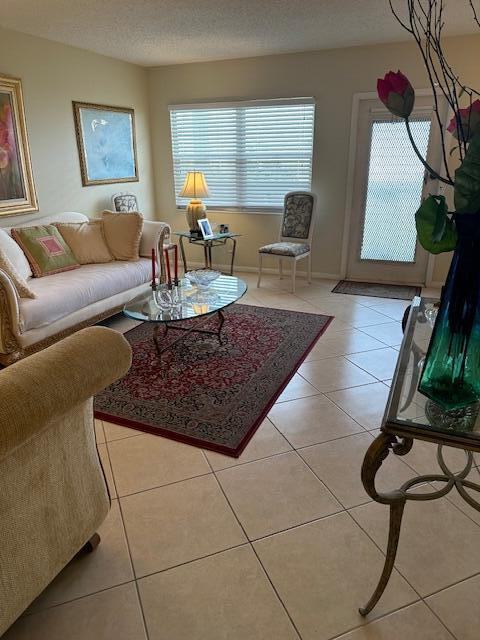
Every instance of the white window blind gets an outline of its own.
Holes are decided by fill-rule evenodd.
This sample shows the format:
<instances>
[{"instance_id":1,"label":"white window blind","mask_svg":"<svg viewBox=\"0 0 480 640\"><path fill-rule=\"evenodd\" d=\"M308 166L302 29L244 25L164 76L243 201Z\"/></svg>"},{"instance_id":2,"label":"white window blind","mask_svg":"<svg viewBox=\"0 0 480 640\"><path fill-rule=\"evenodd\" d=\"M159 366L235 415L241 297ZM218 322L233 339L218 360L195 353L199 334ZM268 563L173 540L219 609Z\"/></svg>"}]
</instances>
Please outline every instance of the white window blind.
<instances>
[{"instance_id":1,"label":"white window blind","mask_svg":"<svg viewBox=\"0 0 480 640\"><path fill-rule=\"evenodd\" d=\"M177 207L184 207L189 200L178 196L187 172L195 170L204 172L209 187L210 197L204 201L210 209L229 209L278 211L282 209L284 194L291 190L311 190L312 159L315 103L312 97L290 99L192 105L175 105L170 107L171 130L175 187Z\"/></svg>"}]
</instances>

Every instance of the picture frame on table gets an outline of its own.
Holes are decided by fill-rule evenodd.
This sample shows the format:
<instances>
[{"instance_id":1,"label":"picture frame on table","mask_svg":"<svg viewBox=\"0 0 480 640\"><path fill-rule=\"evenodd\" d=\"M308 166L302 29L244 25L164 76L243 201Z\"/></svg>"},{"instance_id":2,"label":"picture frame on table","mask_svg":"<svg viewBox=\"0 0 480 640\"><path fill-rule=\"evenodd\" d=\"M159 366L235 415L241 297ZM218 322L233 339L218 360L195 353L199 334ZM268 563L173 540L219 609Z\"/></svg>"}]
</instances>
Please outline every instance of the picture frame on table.
<instances>
[{"instance_id":1,"label":"picture frame on table","mask_svg":"<svg viewBox=\"0 0 480 640\"><path fill-rule=\"evenodd\" d=\"M139 181L138 173L135 128L135 116L133 108L119 107L74 101L72 102L82 182L83 186Z\"/></svg>"},{"instance_id":2,"label":"picture frame on table","mask_svg":"<svg viewBox=\"0 0 480 640\"><path fill-rule=\"evenodd\" d=\"M0 216L7 216L38 211L38 205L29 148L21 79L0 75Z\"/></svg>"},{"instance_id":3,"label":"picture frame on table","mask_svg":"<svg viewBox=\"0 0 480 640\"><path fill-rule=\"evenodd\" d=\"M199 219L197 222L202 234L204 240L211 239L214 237L214 233L213 233L211 225L207 217L202 219Z\"/></svg>"}]
</instances>

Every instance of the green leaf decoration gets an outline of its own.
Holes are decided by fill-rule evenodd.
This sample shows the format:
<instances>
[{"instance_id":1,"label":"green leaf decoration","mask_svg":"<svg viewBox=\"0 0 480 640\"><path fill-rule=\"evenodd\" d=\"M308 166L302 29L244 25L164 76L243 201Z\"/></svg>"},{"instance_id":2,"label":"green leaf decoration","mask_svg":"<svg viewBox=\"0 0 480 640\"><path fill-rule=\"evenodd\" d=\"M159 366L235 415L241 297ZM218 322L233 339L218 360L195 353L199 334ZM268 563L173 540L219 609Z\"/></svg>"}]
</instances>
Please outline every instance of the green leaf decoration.
<instances>
[{"instance_id":1,"label":"green leaf decoration","mask_svg":"<svg viewBox=\"0 0 480 640\"><path fill-rule=\"evenodd\" d=\"M475 213L480 210L480 132L472 137L462 164L455 172L454 202L457 213Z\"/></svg>"},{"instance_id":2,"label":"green leaf decoration","mask_svg":"<svg viewBox=\"0 0 480 640\"><path fill-rule=\"evenodd\" d=\"M454 223L448 216L448 211L444 196L431 195L422 202L415 215L417 233L421 245L428 251L433 254L451 251L456 248L457 240L457 234Z\"/></svg>"}]
</instances>

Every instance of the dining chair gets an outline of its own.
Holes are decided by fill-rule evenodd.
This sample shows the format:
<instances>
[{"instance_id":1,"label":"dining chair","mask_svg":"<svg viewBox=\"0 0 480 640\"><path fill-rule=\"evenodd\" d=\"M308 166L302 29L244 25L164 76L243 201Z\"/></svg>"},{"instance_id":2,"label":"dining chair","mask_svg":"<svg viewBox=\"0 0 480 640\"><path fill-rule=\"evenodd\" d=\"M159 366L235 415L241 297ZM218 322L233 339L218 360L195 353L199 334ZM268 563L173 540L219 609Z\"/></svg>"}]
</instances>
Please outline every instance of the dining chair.
<instances>
[{"instance_id":1,"label":"dining chair","mask_svg":"<svg viewBox=\"0 0 480 640\"><path fill-rule=\"evenodd\" d=\"M283 279L283 262L291 263L292 293L295 293L296 265L299 260L307 259L307 281L311 284L311 249L316 211L317 199L315 193L304 191L293 191L286 194L284 200L284 209L278 242L259 247L259 269L257 287L260 287L263 263L263 258L268 255L277 258L279 262L279 271L280 279Z\"/></svg>"},{"instance_id":2,"label":"dining chair","mask_svg":"<svg viewBox=\"0 0 480 640\"><path fill-rule=\"evenodd\" d=\"M122 191L124 192L119 192L112 195L112 207L113 211L120 212L137 212L139 211L137 198L136 195L130 192Z\"/></svg>"}]
</instances>

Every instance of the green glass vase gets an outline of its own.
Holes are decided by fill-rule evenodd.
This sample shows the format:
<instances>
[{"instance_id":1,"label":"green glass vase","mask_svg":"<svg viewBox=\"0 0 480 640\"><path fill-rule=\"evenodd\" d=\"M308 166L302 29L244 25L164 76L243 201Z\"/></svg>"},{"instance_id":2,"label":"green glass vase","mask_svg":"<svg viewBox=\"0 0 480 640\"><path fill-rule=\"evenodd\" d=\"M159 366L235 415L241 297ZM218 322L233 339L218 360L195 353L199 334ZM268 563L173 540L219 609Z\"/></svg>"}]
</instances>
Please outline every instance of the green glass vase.
<instances>
[{"instance_id":1,"label":"green glass vase","mask_svg":"<svg viewBox=\"0 0 480 640\"><path fill-rule=\"evenodd\" d=\"M478 402L480 398L480 214L464 214L454 214L458 240L445 285L442 291L441 301L419 384L419 391L446 410L462 408Z\"/></svg>"}]
</instances>

